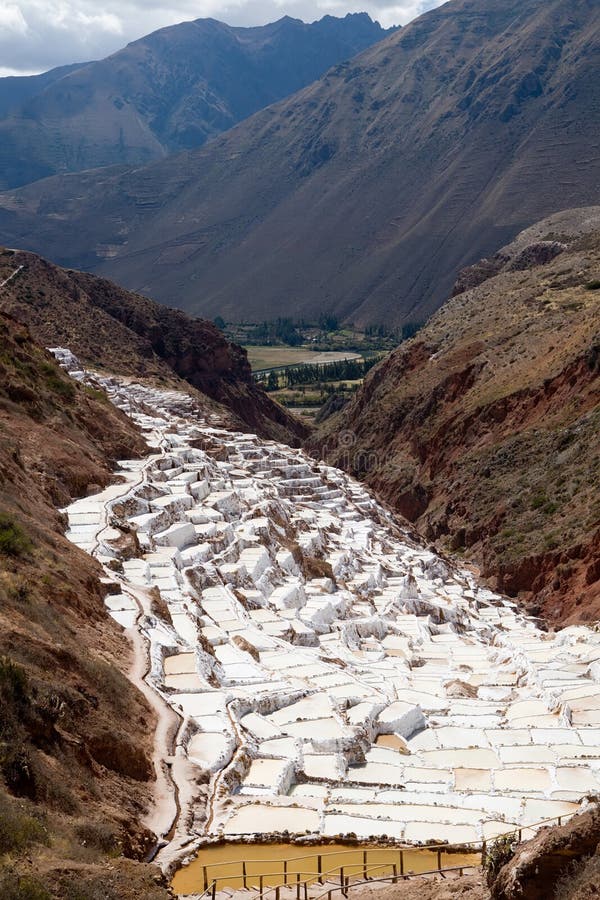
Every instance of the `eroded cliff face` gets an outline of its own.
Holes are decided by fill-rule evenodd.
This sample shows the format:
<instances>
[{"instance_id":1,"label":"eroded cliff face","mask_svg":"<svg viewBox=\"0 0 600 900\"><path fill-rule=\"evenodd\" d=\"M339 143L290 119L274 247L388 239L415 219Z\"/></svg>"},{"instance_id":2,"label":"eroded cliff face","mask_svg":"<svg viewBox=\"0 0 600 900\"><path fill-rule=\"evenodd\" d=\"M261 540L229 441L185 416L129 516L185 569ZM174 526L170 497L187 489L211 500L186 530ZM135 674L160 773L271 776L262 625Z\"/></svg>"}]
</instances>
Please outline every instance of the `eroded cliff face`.
<instances>
[{"instance_id":1,"label":"eroded cliff face","mask_svg":"<svg viewBox=\"0 0 600 900\"><path fill-rule=\"evenodd\" d=\"M310 442L311 449L363 479L432 541L473 561L498 590L520 597L528 607L554 623L597 619L600 611L600 212L597 208L556 215L525 232L495 257L463 272L455 295L413 340L401 346L372 371L354 401L326 422Z\"/></svg>"},{"instance_id":2,"label":"eroded cliff face","mask_svg":"<svg viewBox=\"0 0 600 900\"><path fill-rule=\"evenodd\" d=\"M229 413L232 426L254 430L262 436L296 444L308 433L305 425L273 401L253 382L246 352L240 347L230 343L212 323L160 305L145 297L123 289L105 279L70 270L64 270L31 253L5 250L0 252L0 282L18 272L4 288L0 296L0 306L29 327L35 338L46 346L66 346L86 363L124 374L154 378L160 383L181 387L180 378L198 390L208 405L213 401L224 406L223 415Z\"/></svg>"},{"instance_id":3,"label":"eroded cliff face","mask_svg":"<svg viewBox=\"0 0 600 900\"><path fill-rule=\"evenodd\" d=\"M135 427L98 393L72 382L21 324L0 312L0 896L14 896L19 883L37 897L93 896L100 887L112 898L141 896L161 900L169 895L156 869L140 865L156 838L140 823L151 802L154 773L151 757L154 714L126 676L130 663L129 642L106 615L103 600L107 587L100 582L101 568L63 537L66 521L56 508L109 482L115 459L142 454L147 449Z\"/></svg>"},{"instance_id":4,"label":"eroded cliff face","mask_svg":"<svg viewBox=\"0 0 600 900\"><path fill-rule=\"evenodd\" d=\"M587 900L600 894L600 860L598 856L598 848L600 844L600 809L593 803L588 809L562 825L543 829L532 839L517 847L516 852L497 872L490 871L488 878L491 890L491 900L544 900L551 896L561 900Z\"/></svg>"}]
</instances>

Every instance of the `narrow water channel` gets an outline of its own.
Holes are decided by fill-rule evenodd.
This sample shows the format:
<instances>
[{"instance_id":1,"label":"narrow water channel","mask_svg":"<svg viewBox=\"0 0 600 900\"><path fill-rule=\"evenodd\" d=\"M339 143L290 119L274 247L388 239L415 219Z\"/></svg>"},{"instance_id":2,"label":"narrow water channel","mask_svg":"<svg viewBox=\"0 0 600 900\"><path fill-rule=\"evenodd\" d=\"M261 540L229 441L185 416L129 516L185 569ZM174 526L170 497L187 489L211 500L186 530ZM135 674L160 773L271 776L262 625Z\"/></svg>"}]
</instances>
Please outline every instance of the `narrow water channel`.
<instances>
[{"instance_id":1,"label":"narrow water channel","mask_svg":"<svg viewBox=\"0 0 600 900\"><path fill-rule=\"evenodd\" d=\"M266 888L282 884L286 881L293 885L299 882L315 883L319 878L319 870L323 880L339 881L343 870L344 877L359 878L366 872L369 877L375 878L402 873L420 873L443 867L480 865L480 854L455 853L443 851L438 855L438 851L414 848L349 847L340 843L306 847L292 844L242 844L228 843L203 847L193 861L176 872L172 884L175 893L182 895L201 892L217 878L217 889L245 887L259 889L261 885Z\"/></svg>"}]
</instances>

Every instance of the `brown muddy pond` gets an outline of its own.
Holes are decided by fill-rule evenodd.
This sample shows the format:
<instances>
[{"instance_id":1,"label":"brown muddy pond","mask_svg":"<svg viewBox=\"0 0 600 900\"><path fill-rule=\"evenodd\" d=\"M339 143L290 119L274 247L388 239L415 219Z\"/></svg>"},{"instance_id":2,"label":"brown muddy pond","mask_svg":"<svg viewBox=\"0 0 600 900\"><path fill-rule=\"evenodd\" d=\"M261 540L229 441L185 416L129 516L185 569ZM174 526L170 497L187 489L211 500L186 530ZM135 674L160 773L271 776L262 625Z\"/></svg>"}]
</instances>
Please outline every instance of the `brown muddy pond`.
<instances>
[{"instance_id":1,"label":"brown muddy pond","mask_svg":"<svg viewBox=\"0 0 600 900\"><path fill-rule=\"evenodd\" d=\"M266 888L282 884L286 881L291 884L317 882L320 871L324 880L339 881L342 867L345 877L360 879L366 870L371 879L397 873L424 872L443 867L480 865L481 857L479 853L455 853L441 851L438 858L437 851L416 848L406 849L359 846L354 848L341 844L330 844L315 846L301 846L293 844L256 844L228 843L203 847L193 861L176 872L172 884L174 892L181 895L200 893L217 878L217 889L245 887L260 889L261 883Z\"/></svg>"},{"instance_id":2,"label":"brown muddy pond","mask_svg":"<svg viewBox=\"0 0 600 900\"><path fill-rule=\"evenodd\" d=\"M383 747L396 750L403 754L407 754L406 742L401 738L395 734L381 734L376 738L375 745L379 747Z\"/></svg>"}]
</instances>

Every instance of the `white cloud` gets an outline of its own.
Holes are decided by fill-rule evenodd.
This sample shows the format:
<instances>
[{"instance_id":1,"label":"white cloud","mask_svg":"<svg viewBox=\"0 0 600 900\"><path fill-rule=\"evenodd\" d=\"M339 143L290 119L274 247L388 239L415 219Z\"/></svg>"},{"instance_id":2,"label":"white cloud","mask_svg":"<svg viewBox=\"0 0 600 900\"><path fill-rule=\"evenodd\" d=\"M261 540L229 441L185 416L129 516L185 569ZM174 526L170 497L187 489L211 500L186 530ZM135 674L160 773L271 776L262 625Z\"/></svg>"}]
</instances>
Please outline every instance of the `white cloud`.
<instances>
[{"instance_id":1,"label":"white cloud","mask_svg":"<svg viewBox=\"0 0 600 900\"><path fill-rule=\"evenodd\" d=\"M19 6L15 4L8 4L0 8L0 35L7 34L16 34L25 35L28 29L27 24Z\"/></svg>"},{"instance_id":2,"label":"white cloud","mask_svg":"<svg viewBox=\"0 0 600 900\"><path fill-rule=\"evenodd\" d=\"M311 22L325 14L342 15L348 12L366 11L383 25L404 24L425 10L440 4L442 0L324 0L173 0L172 4L163 0L105 0L100 11L97 0L22 0L0 4L0 73L30 73L69 63L101 58L117 50L125 44L161 27L196 18L213 17L234 25L243 26L265 24L286 14Z\"/></svg>"}]
</instances>

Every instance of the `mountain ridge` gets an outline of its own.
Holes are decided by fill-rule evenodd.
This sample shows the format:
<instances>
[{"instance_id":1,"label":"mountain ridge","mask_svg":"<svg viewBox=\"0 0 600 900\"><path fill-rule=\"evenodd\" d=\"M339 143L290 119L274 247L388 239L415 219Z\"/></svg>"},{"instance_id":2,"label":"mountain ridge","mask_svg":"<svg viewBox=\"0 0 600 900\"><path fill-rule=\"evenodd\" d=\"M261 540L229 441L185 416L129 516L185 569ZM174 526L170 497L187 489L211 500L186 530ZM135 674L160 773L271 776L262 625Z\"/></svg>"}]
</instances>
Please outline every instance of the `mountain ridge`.
<instances>
[{"instance_id":1,"label":"mountain ridge","mask_svg":"<svg viewBox=\"0 0 600 900\"><path fill-rule=\"evenodd\" d=\"M270 25L245 28L230 26L215 19L199 19L166 27L137 40L103 60L73 66L70 71L56 70L16 82L0 78L0 116L4 110L5 118L0 121L0 187L15 187L56 173L117 164L142 164L176 151L197 146L251 114L312 82L331 65L351 56L388 34L365 13L338 19L329 16L311 24L286 17ZM2 103L5 96L20 87L24 97L21 104Z\"/></svg>"},{"instance_id":2,"label":"mountain ridge","mask_svg":"<svg viewBox=\"0 0 600 900\"><path fill-rule=\"evenodd\" d=\"M0 240L37 250L65 264L94 270L166 303L208 316L261 321L280 315L282 297L296 318L316 318L324 307L344 322L394 324L425 319L447 298L459 270L512 239L520 230L558 209L597 203L600 163L591 153L600 123L600 62L600 9L585 0L566 5L563 0L509 0L500 6L491 0L453 0L424 15L352 60L332 68L320 80L241 123L203 147L147 166L53 178L0 196Z\"/></svg>"}]
</instances>

